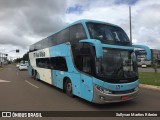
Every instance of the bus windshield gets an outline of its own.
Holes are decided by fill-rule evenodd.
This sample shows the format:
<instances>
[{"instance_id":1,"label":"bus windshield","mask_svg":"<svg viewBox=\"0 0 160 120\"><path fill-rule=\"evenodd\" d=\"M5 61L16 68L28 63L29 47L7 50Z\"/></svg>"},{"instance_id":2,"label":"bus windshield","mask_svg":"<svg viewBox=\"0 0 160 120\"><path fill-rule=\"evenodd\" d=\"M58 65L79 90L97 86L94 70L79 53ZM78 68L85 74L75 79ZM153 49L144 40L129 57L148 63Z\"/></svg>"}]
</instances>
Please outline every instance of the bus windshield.
<instances>
[{"instance_id":1,"label":"bus windshield","mask_svg":"<svg viewBox=\"0 0 160 120\"><path fill-rule=\"evenodd\" d=\"M132 51L118 50L107 49L103 49L103 57L101 61L97 61L96 70L97 75L102 76L106 78L113 79L121 79L134 78L138 76L138 70L137 66L136 59L133 49Z\"/></svg>"},{"instance_id":2,"label":"bus windshield","mask_svg":"<svg viewBox=\"0 0 160 120\"><path fill-rule=\"evenodd\" d=\"M88 31L89 29L90 37L93 39L97 39L101 41L103 43L108 44L106 43L112 44L123 43L121 44L126 43L130 43L130 41L128 37L124 31L120 27L108 25L106 24L97 23L93 23L89 22L88 24L87 22Z\"/></svg>"}]
</instances>

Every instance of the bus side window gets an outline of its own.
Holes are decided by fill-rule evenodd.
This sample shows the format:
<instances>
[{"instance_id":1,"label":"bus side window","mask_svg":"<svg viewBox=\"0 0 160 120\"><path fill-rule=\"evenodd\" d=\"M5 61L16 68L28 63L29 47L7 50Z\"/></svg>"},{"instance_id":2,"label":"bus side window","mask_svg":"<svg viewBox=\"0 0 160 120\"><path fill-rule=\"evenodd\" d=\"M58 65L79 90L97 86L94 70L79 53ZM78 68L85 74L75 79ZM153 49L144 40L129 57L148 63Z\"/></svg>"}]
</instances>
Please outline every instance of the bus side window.
<instances>
[{"instance_id":1,"label":"bus side window","mask_svg":"<svg viewBox=\"0 0 160 120\"><path fill-rule=\"evenodd\" d=\"M64 43L69 41L69 28L67 28L61 31L57 34L57 44L59 44Z\"/></svg>"},{"instance_id":2,"label":"bus side window","mask_svg":"<svg viewBox=\"0 0 160 120\"><path fill-rule=\"evenodd\" d=\"M48 47L50 47L56 45L57 45L57 34L55 34L48 37Z\"/></svg>"},{"instance_id":3,"label":"bus side window","mask_svg":"<svg viewBox=\"0 0 160 120\"><path fill-rule=\"evenodd\" d=\"M73 43L77 42L76 43L80 40L85 39L87 38L83 27L82 24L77 24L70 27L70 41Z\"/></svg>"},{"instance_id":4,"label":"bus side window","mask_svg":"<svg viewBox=\"0 0 160 120\"><path fill-rule=\"evenodd\" d=\"M42 40L41 43L41 49L43 49L49 47L48 42L49 41L48 38L46 38Z\"/></svg>"},{"instance_id":5,"label":"bus side window","mask_svg":"<svg viewBox=\"0 0 160 120\"><path fill-rule=\"evenodd\" d=\"M37 67L50 69L50 63L49 58L37 58L36 61L36 65Z\"/></svg>"},{"instance_id":6,"label":"bus side window","mask_svg":"<svg viewBox=\"0 0 160 120\"><path fill-rule=\"evenodd\" d=\"M53 69L63 71L68 71L68 69L66 61L64 57L52 57L51 60L51 65Z\"/></svg>"},{"instance_id":7,"label":"bus side window","mask_svg":"<svg viewBox=\"0 0 160 120\"><path fill-rule=\"evenodd\" d=\"M80 56L76 56L75 63L76 66L81 72L83 68L82 64L83 62L83 57L79 55Z\"/></svg>"},{"instance_id":8,"label":"bus side window","mask_svg":"<svg viewBox=\"0 0 160 120\"><path fill-rule=\"evenodd\" d=\"M92 63L91 62L91 58L88 56L84 56L83 59L83 71L86 73L90 73L91 75L91 67Z\"/></svg>"}]
</instances>

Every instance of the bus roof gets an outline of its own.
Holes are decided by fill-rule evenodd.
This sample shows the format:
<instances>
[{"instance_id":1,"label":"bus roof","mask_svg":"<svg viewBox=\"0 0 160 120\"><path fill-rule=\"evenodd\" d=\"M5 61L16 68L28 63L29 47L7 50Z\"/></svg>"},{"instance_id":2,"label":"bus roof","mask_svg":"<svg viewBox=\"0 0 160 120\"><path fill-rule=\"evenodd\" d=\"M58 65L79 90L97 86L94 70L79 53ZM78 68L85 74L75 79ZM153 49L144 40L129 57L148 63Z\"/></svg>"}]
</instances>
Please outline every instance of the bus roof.
<instances>
[{"instance_id":1,"label":"bus roof","mask_svg":"<svg viewBox=\"0 0 160 120\"><path fill-rule=\"evenodd\" d=\"M119 26L113 24L101 21L95 20L86 19L83 19L76 21L72 23L65 27L64 28L64 29L71 26L75 24L81 23L92 22L97 23L106 24L114 26L118 26L117 27Z\"/></svg>"},{"instance_id":2,"label":"bus roof","mask_svg":"<svg viewBox=\"0 0 160 120\"><path fill-rule=\"evenodd\" d=\"M93 23L101 23L101 24L107 24L107 25L111 25L111 26L119 27L119 26L112 24L111 23L103 22L103 21L98 21L99 20L81 19L81 20L76 21L70 24L69 24L68 25L62 28L63 28L51 34L51 35L48 35L47 37L44 37L44 39L49 37L71 26L72 26L79 23L81 23L83 24L87 22L93 22ZM34 43L35 44L42 40L37 41L36 43ZM43 40L43 39L42 39ZM33 45L33 44L32 44Z\"/></svg>"},{"instance_id":3,"label":"bus roof","mask_svg":"<svg viewBox=\"0 0 160 120\"><path fill-rule=\"evenodd\" d=\"M95 20L86 19L82 19L77 21L76 21L70 24L69 24L63 28L59 30L48 36L48 37L53 35L69 27L79 23L83 23L81 24L88 22L98 23L105 24L113 26L119 27L119 26L109 23L101 21Z\"/></svg>"}]
</instances>

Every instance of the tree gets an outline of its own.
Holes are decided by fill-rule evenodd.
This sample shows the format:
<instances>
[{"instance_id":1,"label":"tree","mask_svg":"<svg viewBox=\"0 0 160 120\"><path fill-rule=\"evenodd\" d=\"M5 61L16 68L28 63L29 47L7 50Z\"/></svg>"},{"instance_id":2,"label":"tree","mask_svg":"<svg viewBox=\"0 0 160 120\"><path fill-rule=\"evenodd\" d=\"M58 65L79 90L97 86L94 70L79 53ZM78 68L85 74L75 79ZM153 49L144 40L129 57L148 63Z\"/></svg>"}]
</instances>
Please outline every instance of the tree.
<instances>
[{"instance_id":1,"label":"tree","mask_svg":"<svg viewBox=\"0 0 160 120\"><path fill-rule=\"evenodd\" d=\"M156 74L157 72L157 65L158 59L155 57L154 56L153 63L153 67L155 71Z\"/></svg>"},{"instance_id":2,"label":"tree","mask_svg":"<svg viewBox=\"0 0 160 120\"><path fill-rule=\"evenodd\" d=\"M24 61L28 61L29 59L29 52L28 52L24 54L22 58Z\"/></svg>"},{"instance_id":3,"label":"tree","mask_svg":"<svg viewBox=\"0 0 160 120\"><path fill-rule=\"evenodd\" d=\"M20 62L22 59L23 58L18 58L13 61L16 63L20 63Z\"/></svg>"},{"instance_id":4,"label":"tree","mask_svg":"<svg viewBox=\"0 0 160 120\"><path fill-rule=\"evenodd\" d=\"M29 52L28 52L24 54L22 58L18 58L14 60L14 62L19 63L22 61L28 61L29 59Z\"/></svg>"}]
</instances>

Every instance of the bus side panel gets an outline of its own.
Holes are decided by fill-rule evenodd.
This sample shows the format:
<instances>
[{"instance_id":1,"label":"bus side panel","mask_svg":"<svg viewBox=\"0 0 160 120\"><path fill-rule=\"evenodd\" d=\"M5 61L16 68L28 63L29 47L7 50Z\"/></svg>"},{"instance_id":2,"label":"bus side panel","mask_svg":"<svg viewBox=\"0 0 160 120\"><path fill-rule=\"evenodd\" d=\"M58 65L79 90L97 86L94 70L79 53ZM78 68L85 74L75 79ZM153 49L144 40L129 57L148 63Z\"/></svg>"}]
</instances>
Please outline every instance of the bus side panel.
<instances>
[{"instance_id":1,"label":"bus side panel","mask_svg":"<svg viewBox=\"0 0 160 120\"><path fill-rule=\"evenodd\" d=\"M69 78L71 80L73 93L75 95L81 97L81 90L80 75L79 74L67 72L56 70L52 70L52 81L53 85L54 85L59 88L62 89L64 89L63 86L65 83L64 82L64 78Z\"/></svg>"},{"instance_id":2,"label":"bus side panel","mask_svg":"<svg viewBox=\"0 0 160 120\"><path fill-rule=\"evenodd\" d=\"M64 56L68 56L70 51L69 46L65 44L59 44L61 45L54 46L50 48L50 57Z\"/></svg>"},{"instance_id":3,"label":"bus side panel","mask_svg":"<svg viewBox=\"0 0 160 120\"><path fill-rule=\"evenodd\" d=\"M69 75L68 75L72 83L72 91L74 95L81 97L82 95L81 87L81 83L80 78L81 80L79 72L78 74L76 73L69 73Z\"/></svg>"},{"instance_id":4,"label":"bus side panel","mask_svg":"<svg viewBox=\"0 0 160 120\"><path fill-rule=\"evenodd\" d=\"M32 76L32 69L33 69L30 63L30 62L29 60L28 71L29 76Z\"/></svg>"},{"instance_id":5,"label":"bus side panel","mask_svg":"<svg viewBox=\"0 0 160 120\"><path fill-rule=\"evenodd\" d=\"M52 85L57 86L56 74L56 70L51 70L52 78Z\"/></svg>"},{"instance_id":6,"label":"bus side panel","mask_svg":"<svg viewBox=\"0 0 160 120\"><path fill-rule=\"evenodd\" d=\"M81 83L81 90L82 94L81 92L82 99L83 98L89 101L92 101L93 97L93 81L92 77L88 76L84 74L81 74L81 81L80 79Z\"/></svg>"},{"instance_id":7,"label":"bus side panel","mask_svg":"<svg viewBox=\"0 0 160 120\"><path fill-rule=\"evenodd\" d=\"M29 52L30 65L31 67L32 65L32 68L36 67L36 57L34 57L34 53L36 52L31 52L30 54Z\"/></svg>"},{"instance_id":8,"label":"bus side panel","mask_svg":"<svg viewBox=\"0 0 160 120\"><path fill-rule=\"evenodd\" d=\"M41 80L47 83L52 84L52 80L51 77L52 79L51 74L51 69L42 68L38 68L38 66L36 69L38 77L37 75L37 77Z\"/></svg>"},{"instance_id":9,"label":"bus side panel","mask_svg":"<svg viewBox=\"0 0 160 120\"><path fill-rule=\"evenodd\" d=\"M59 88L63 89L63 80L65 76L65 75L64 71L54 70L55 71L54 74L55 78L54 76L54 82L57 84L55 86Z\"/></svg>"}]
</instances>

